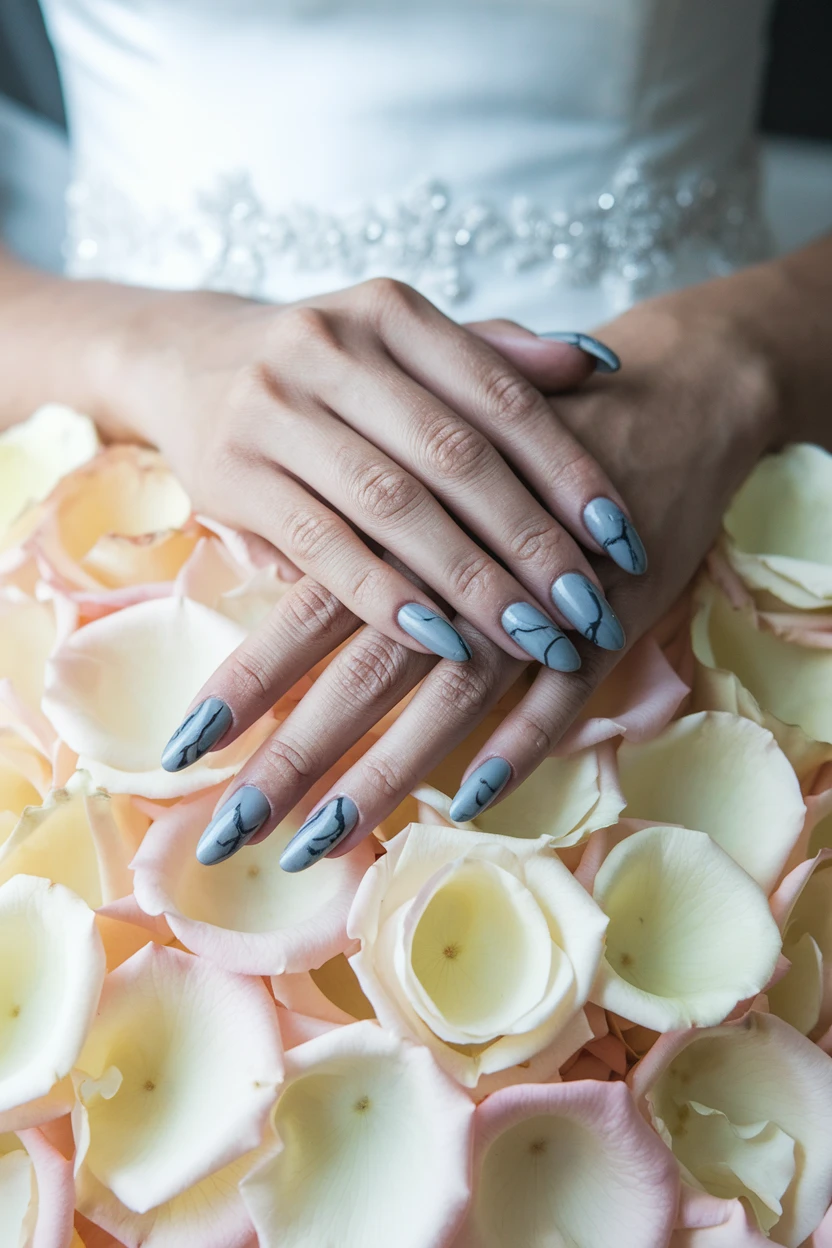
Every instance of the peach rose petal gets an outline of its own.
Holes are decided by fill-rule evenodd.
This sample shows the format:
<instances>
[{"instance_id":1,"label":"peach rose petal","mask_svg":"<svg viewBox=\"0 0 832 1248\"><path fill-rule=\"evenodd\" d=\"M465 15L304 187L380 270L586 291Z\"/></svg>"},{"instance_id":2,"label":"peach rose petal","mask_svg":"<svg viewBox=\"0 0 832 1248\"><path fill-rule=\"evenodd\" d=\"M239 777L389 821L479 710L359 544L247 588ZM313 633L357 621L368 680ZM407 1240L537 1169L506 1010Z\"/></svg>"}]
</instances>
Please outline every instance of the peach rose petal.
<instances>
[{"instance_id":1,"label":"peach rose petal","mask_svg":"<svg viewBox=\"0 0 832 1248\"><path fill-rule=\"evenodd\" d=\"M0 1243L6 1248L71 1248L73 1233L73 1215L75 1200L72 1166L38 1129L32 1127L17 1134L0 1134Z\"/></svg>"},{"instance_id":2,"label":"peach rose petal","mask_svg":"<svg viewBox=\"0 0 832 1248\"><path fill-rule=\"evenodd\" d=\"M769 732L749 720L726 712L702 712L679 719L651 741L634 746L625 741L618 752L620 784L626 801L626 817L663 824L676 824L708 833L767 893L774 886L803 828L806 810L795 771Z\"/></svg>"},{"instance_id":3,"label":"peach rose petal","mask_svg":"<svg viewBox=\"0 0 832 1248\"><path fill-rule=\"evenodd\" d=\"M638 1113L625 1085L583 1081L557 1085L526 1085L497 1092L476 1108L475 1124L474 1199L458 1248L549 1248L557 1243L591 1248L665 1248L677 1210L680 1177L672 1155Z\"/></svg>"},{"instance_id":4,"label":"peach rose petal","mask_svg":"<svg viewBox=\"0 0 832 1248\"><path fill-rule=\"evenodd\" d=\"M0 850L0 884L20 873L50 879L73 890L93 909L132 892L132 877L128 867L133 849L123 836L112 811L112 798L94 785L86 772L75 772L65 788L52 790L41 805L27 808Z\"/></svg>"},{"instance_id":5,"label":"peach rose petal","mask_svg":"<svg viewBox=\"0 0 832 1248\"><path fill-rule=\"evenodd\" d=\"M249 631L256 628L288 590L290 583L281 579L276 565L272 564L259 568L250 568L237 562L227 547L218 538L203 538L178 575L174 592L199 602L228 617Z\"/></svg>"},{"instance_id":6,"label":"peach rose petal","mask_svg":"<svg viewBox=\"0 0 832 1248\"><path fill-rule=\"evenodd\" d=\"M165 598L137 604L88 624L70 636L48 663L43 708L56 730L79 756L79 767L89 771L96 783L113 793L130 793L158 799L175 797L228 781L275 725L267 715L228 747L209 754L181 773L165 773L159 761L164 745L180 722L194 694L246 635L243 630L225 617L187 599Z\"/></svg>"},{"instance_id":7,"label":"peach rose petal","mask_svg":"<svg viewBox=\"0 0 832 1248\"><path fill-rule=\"evenodd\" d=\"M55 611L50 604L37 601L10 588L0 593L0 724L5 724L25 735L30 741L48 750L55 733L42 713L41 702L43 696L45 666L59 639Z\"/></svg>"},{"instance_id":8,"label":"peach rose petal","mask_svg":"<svg viewBox=\"0 0 832 1248\"><path fill-rule=\"evenodd\" d=\"M276 1000L288 1010L334 1025L347 1025L353 1022L376 1017L372 1007L362 990L353 970L344 954L339 954L311 972L280 974L271 977L272 990Z\"/></svg>"},{"instance_id":9,"label":"peach rose petal","mask_svg":"<svg viewBox=\"0 0 832 1248\"><path fill-rule=\"evenodd\" d=\"M832 455L818 446L798 443L760 461L736 495L724 519L726 557L749 589L769 592L782 602L805 611L832 607Z\"/></svg>"},{"instance_id":10,"label":"peach rose petal","mask_svg":"<svg viewBox=\"0 0 832 1248\"><path fill-rule=\"evenodd\" d=\"M27 507L46 498L61 478L91 458L98 450L98 439L94 424L89 418L61 405L49 404L37 410L29 419L0 433L0 535L5 535L8 529Z\"/></svg>"},{"instance_id":11,"label":"peach rose petal","mask_svg":"<svg viewBox=\"0 0 832 1248\"><path fill-rule=\"evenodd\" d=\"M783 930L783 952L791 964L789 970L768 992L770 1010L802 1032L816 1039L832 1026L832 850L822 850L812 861L801 864L784 880L772 899L772 909Z\"/></svg>"},{"instance_id":12,"label":"peach rose petal","mask_svg":"<svg viewBox=\"0 0 832 1248\"><path fill-rule=\"evenodd\" d=\"M301 810L294 811L263 841L218 865L206 868L196 860L195 848L221 793L213 791L174 806L153 823L133 863L135 895L140 905L149 915L163 915L175 935L188 949L229 970L247 974L279 974L304 971L319 966L347 948L346 919L361 879L373 860L371 844L366 840L347 855L322 860L313 871L290 874L278 865L281 853L304 819Z\"/></svg>"},{"instance_id":13,"label":"peach rose petal","mask_svg":"<svg viewBox=\"0 0 832 1248\"><path fill-rule=\"evenodd\" d=\"M261 980L236 976L179 951L150 943L107 977L98 1012L73 1076L79 1098L73 1110L73 1130L76 1141L76 1173L82 1186L84 1168L132 1212L143 1213L169 1201L258 1146L282 1073L282 1053L273 1002Z\"/></svg>"},{"instance_id":14,"label":"peach rose petal","mask_svg":"<svg viewBox=\"0 0 832 1248\"><path fill-rule=\"evenodd\" d=\"M75 1064L97 1006L104 976L104 953L91 908L66 887L45 880L19 874L0 887L0 1131L20 1129L58 1116L68 1109L66 1079Z\"/></svg>"},{"instance_id":15,"label":"peach rose petal","mask_svg":"<svg viewBox=\"0 0 832 1248\"><path fill-rule=\"evenodd\" d=\"M767 1248L771 1241L759 1229L756 1220L747 1205L738 1199L724 1200L682 1183L679 1215L668 1248Z\"/></svg>"},{"instance_id":16,"label":"peach rose petal","mask_svg":"<svg viewBox=\"0 0 832 1248\"><path fill-rule=\"evenodd\" d=\"M334 1030L293 1049L286 1057L287 1081L273 1114L277 1141L273 1156L243 1181L240 1188L263 1248L308 1248L312 1245L336 1244L341 1248L441 1248L450 1243L469 1198L469 1159L473 1106L469 1098L437 1068L426 1049L395 1038L370 1021Z\"/></svg>"},{"instance_id":17,"label":"peach rose petal","mask_svg":"<svg viewBox=\"0 0 832 1248\"><path fill-rule=\"evenodd\" d=\"M592 995L595 1002L633 1022L663 1032L689 1026L706 1026L723 1020L737 1004L761 991L773 974L780 951L780 935L763 892L706 833L675 827L649 827L633 833L613 848L594 877L593 897L609 919L605 954Z\"/></svg>"},{"instance_id":18,"label":"peach rose petal","mask_svg":"<svg viewBox=\"0 0 832 1248\"><path fill-rule=\"evenodd\" d=\"M832 1059L783 1021L772 1015L751 1012L739 1021L699 1031L680 1032L662 1037L629 1076L637 1101L672 1148L687 1182L723 1199L742 1198L753 1210L757 1222L775 1244L798 1248L820 1223L832 1199L832 1149L829 1142L829 1123L832 1118Z\"/></svg>"},{"instance_id":19,"label":"peach rose petal","mask_svg":"<svg viewBox=\"0 0 832 1248\"><path fill-rule=\"evenodd\" d=\"M50 788L51 778L51 768L48 760L39 749L11 729L0 728L0 848L5 843L27 806L38 805Z\"/></svg>"}]
</instances>

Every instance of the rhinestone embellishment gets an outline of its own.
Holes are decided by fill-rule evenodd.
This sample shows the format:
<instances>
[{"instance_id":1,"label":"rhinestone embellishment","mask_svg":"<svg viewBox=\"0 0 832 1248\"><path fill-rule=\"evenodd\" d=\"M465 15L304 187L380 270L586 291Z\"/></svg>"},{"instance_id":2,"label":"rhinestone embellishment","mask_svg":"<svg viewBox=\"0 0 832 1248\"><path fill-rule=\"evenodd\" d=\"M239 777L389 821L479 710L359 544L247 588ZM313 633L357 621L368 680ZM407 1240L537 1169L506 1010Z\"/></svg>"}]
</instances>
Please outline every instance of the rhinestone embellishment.
<instances>
[{"instance_id":1,"label":"rhinestone embellishment","mask_svg":"<svg viewBox=\"0 0 832 1248\"><path fill-rule=\"evenodd\" d=\"M636 165L624 165L602 192L571 207L544 208L519 195L503 208L485 201L456 205L450 186L437 180L421 183L402 196L341 215L305 205L273 212L261 202L247 174L222 177L212 193L199 195L188 220L172 214L150 222L138 217L133 206L108 188L77 180L68 191L67 268L73 276L131 280L138 265L139 281L174 265L184 284L255 296L278 292L280 272L334 271L351 281L378 272L397 276L451 302L462 301L473 291L480 262L497 257L511 273L540 268L544 282L589 285L610 277L626 285L635 297L673 276L686 247L707 245L710 272L726 272L765 255L769 240L759 212L757 154L750 152L723 181L696 173L664 183Z\"/></svg>"}]
</instances>

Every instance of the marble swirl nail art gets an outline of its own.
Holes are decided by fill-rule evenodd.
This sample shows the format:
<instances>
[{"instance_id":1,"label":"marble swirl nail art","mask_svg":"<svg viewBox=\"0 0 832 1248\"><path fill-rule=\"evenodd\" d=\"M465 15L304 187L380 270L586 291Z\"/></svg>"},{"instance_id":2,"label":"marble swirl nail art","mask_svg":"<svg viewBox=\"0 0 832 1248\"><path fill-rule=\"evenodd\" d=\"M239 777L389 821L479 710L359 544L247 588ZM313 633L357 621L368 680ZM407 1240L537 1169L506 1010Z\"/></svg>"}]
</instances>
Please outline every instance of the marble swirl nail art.
<instances>
[{"instance_id":1,"label":"marble swirl nail art","mask_svg":"<svg viewBox=\"0 0 832 1248\"><path fill-rule=\"evenodd\" d=\"M506 633L534 659L551 669L563 672L572 672L581 667L581 659L575 647L563 631L551 620L530 603L519 602L511 605L502 613L501 622Z\"/></svg>"},{"instance_id":2,"label":"marble swirl nail art","mask_svg":"<svg viewBox=\"0 0 832 1248\"><path fill-rule=\"evenodd\" d=\"M621 367L621 361L617 354L605 344L591 336L581 332L544 332L537 335L541 339L561 342L577 347L596 361L595 372L610 374L619 371Z\"/></svg>"},{"instance_id":3,"label":"marble swirl nail art","mask_svg":"<svg viewBox=\"0 0 832 1248\"><path fill-rule=\"evenodd\" d=\"M284 871L294 873L304 870L326 855L350 833L358 821L359 813L355 804L347 796L338 796L326 804L305 822L286 847L280 859L280 865Z\"/></svg>"},{"instance_id":4,"label":"marble swirl nail art","mask_svg":"<svg viewBox=\"0 0 832 1248\"><path fill-rule=\"evenodd\" d=\"M577 572L570 572L560 576L551 589L552 600L565 618L588 640L600 648L613 651L623 648L625 641L624 629L600 589L585 576Z\"/></svg>"},{"instance_id":5,"label":"marble swirl nail art","mask_svg":"<svg viewBox=\"0 0 832 1248\"><path fill-rule=\"evenodd\" d=\"M226 733L232 722L231 710L224 701L215 697L209 697L199 704L183 721L171 737L164 749L161 759L162 767L169 772L177 772L190 766L205 754Z\"/></svg>"},{"instance_id":6,"label":"marble swirl nail art","mask_svg":"<svg viewBox=\"0 0 832 1248\"><path fill-rule=\"evenodd\" d=\"M449 813L452 820L460 823L472 820L492 803L503 789L510 778L511 772L510 764L502 758L494 757L483 763L462 785L451 803Z\"/></svg>"},{"instance_id":7,"label":"marble swirl nail art","mask_svg":"<svg viewBox=\"0 0 832 1248\"><path fill-rule=\"evenodd\" d=\"M644 546L635 528L622 511L612 500L600 497L589 502L583 512L584 524L591 535L620 568L635 575L642 575L646 570L648 562Z\"/></svg>"},{"instance_id":8,"label":"marble swirl nail art","mask_svg":"<svg viewBox=\"0 0 832 1248\"><path fill-rule=\"evenodd\" d=\"M411 603L404 606L398 611L397 620L402 629L432 652L443 658L463 662L471 659L471 650L458 632L451 624L429 608L417 603Z\"/></svg>"},{"instance_id":9,"label":"marble swirl nail art","mask_svg":"<svg viewBox=\"0 0 832 1248\"><path fill-rule=\"evenodd\" d=\"M208 866L215 865L224 861L240 850L265 823L271 812L270 803L264 794L254 785L245 785L236 791L217 813L204 831L197 846L196 855L201 864Z\"/></svg>"}]
</instances>

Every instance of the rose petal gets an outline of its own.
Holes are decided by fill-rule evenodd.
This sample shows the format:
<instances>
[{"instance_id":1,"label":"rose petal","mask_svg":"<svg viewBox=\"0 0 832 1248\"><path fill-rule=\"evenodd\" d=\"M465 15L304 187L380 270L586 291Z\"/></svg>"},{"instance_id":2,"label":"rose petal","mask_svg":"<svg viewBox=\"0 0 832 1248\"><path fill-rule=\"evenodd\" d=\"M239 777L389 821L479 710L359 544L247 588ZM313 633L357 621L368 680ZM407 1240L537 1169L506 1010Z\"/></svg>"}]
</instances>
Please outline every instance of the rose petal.
<instances>
[{"instance_id":1,"label":"rose petal","mask_svg":"<svg viewBox=\"0 0 832 1248\"><path fill-rule=\"evenodd\" d=\"M170 1200L259 1145L264 1124L282 1076L281 1048L274 1007L262 981L236 976L177 950L150 943L107 977L99 1010L77 1065L75 1079L79 1100L73 1111L73 1129L77 1143L76 1173L84 1166L129 1209L141 1214Z\"/></svg>"},{"instance_id":2,"label":"rose petal","mask_svg":"<svg viewBox=\"0 0 832 1248\"><path fill-rule=\"evenodd\" d=\"M772 1011L802 1032L816 1038L832 1025L832 850L822 850L814 860L800 865L785 879L772 899L772 909L783 930L783 952L792 964L785 976L769 990L769 1004Z\"/></svg>"},{"instance_id":3,"label":"rose petal","mask_svg":"<svg viewBox=\"0 0 832 1248\"><path fill-rule=\"evenodd\" d=\"M0 1244L13 1248L70 1248L73 1235L73 1215L75 1196L71 1165L38 1129L31 1128L18 1134L0 1135Z\"/></svg>"},{"instance_id":4,"label":"rose petal","mask_svg":"<svg viewBox=\"0 0 832 1248\"><path fill-rule=\"evenodd\" d=\"M773 1175L770 1193L766 1191L766 1172L760 1167L754 1177L771 1206L778 1200L784 1211L769 1234L775 1243L797 1248L819 1223L832 1199L832 1157L828 1126L832 1112L832 1059L776 1016L752 1013L734 1024L662 1037L630 1075L635 1096L688 1170L695 1167L700 1184L719 1196L746 1195L738 1179L732 1180L727 1166L718 1177L718 1190L714 1190L715 1142L710 1140L707 1152L686 1151L686 1124L693 1110L686 1108L693 1102L719 1112L738 1128L750 1129L754 1124L770 1123L794 1141L794 1176L784 1192L778 1192L777 1174Z\"/></svg>"},{"instance_id":5,"label":"rose petal","mask_svg":"<svg viewBox=\"0 0 832 1248\"><path fill-rule=\"evenodd\" d=\"M620 778L628 818L682 826L706 832L768 892L774 886L803 827L806 811L795 772L770 733L748 720L728 713L700 712L676 721L652 741L636 745L623 742L618 754Z\"/></svg>"},{"instance_id":6,"label":"rose petal","mask_svg":"<svg viewBox=\"0 0 832 1248\"><path fill-rule=\"evenodd\" d=\"M239 564L225 545L216 538L202 539L192 555L180 571L175 588L176 593L199 602L235 621L248 630L256 628L288 590L291 583L281 579L275 564L253 569Z\"/></svg>"},{"instance_id":7,"label":"rose petal","mask_svg":"<svg viewBox=\"0 0 832 1248\"><path fill-rule=\"evenodd\" d=\"M271 984L275 999L291 1011L335 1025L344 1025L357 1021L376 1017L372 1007L362 990L353 970L344 954L338 954L320 967L309 972L283 974L271 977Z\"/></svg>"},{"instance_id":8,"label":"rose petal","mask_svg":"<svg viewBox=\"0 0 832 1248\"><path fill-rule=\"evenodd\" d=\"M173 932L187 948L225 968L247 974L279 974L315 968L349 947L345 921L362 877L374 858L371 843L366 840L347 855L322 860L313 871L293 874L282 871L278 859L303 819L302 807L292 812L267 839L216 866L205 867L196 860L195 849L220 793L214 790L175 806L154 822L133 862L135 895L143 909L150 915L164 915Z\"/></svg>"},{"instance_id":9,"label":"rose petal","mask_svg":"<svg viewBox=\"0 0 832 1248\"><path fill-rule=\"evenodd\" d=\"M278 1138L275 1155L241 1183L241 1191L257 1231L261 1248L301 1248L332 1243L342 1248L435 1248L449 1243L468 1200L472 1102L436 1067L426 1049L396 1039L369 1021L334 1030L287 1053L287 1082L273 1115Z\"/></svg>"},{"instance_id":10,"label":"rose petal","mask_svg":"<svg viewBox=\"0 0 832 1248\"><path fill-rule=\"evenodd\" d=\"M736 495L724 519L727 558L746 584L756 590L766 590L783 602L807 611L832 606L832 455L818 446L798 443L760 461Z\"/></svg>"},{"instance_id":11,"label":"rose petal","mask_svg":"<svg viewBox=\"0 0 832 1248\"><path fill-rule=\"evenodd\" d=\"M723 1200L692 1188L683 1182L681 1190L682 1196L677 1224L670 1241L669 1248L767 1248L770 1241L758 1228L756 1221L745 1204L738 1199Z\"/></svg>"},{"instance_id":12,"label":"rose petal","mask_svg":"<svg viewBox=\"0 0 832 1248\"><path fill-rule=\"evenodd\" d=\"M245 636L244 631L223 616L187 599L166 598L140 603L93 622L75 632L54 655L47 668L43 709L61 736L79 756L79 766L89 771L96 782L111 792L125 792L159 798L193 792L229 780L275 724L266 716L227 748L207 754L193 766L180 773L165 773L159 762L162 750L195 693Z\"/></svg>"},{"instance_id":13,"label":"rose petal","mask_svg":"<svg viewBox=\"0 0 832 1248\"><path fill-rule=\"evenodd\" d=\"M89 418L61 405L49 404L39 409L26 421L11 427L0 434L0 533L5 534L11 524L30 504L46 498L60 479L93 456L99 444L94 424Z\"/></svg>"},{"instance_id":14,"label":"rose petal","mask_svg":"<svg viewBox=\"0 0 832 1248\"><path fill-rule=\"evenodd\" d=\"M762 990L773 973L780 950L780 935L761 889L706 834L682 828L649 827L635 833L613 848L596 875L592 896L610 919L605 956L593 992L593 1000L631 1021L661 1031L690 1026L705 1026L722 1020L740 1002Z\"/></svg>"},{"instance_id":15,"label":"rose petal","mask_svg":"<svg viewBox=\"0 0 832 1248\"><path fill-rule=\"evenodd\" d=\"M47 1097L70 1072L78 1056L97 1005L104 975L104 952L91 909L66 887L33 877L17 875L0 887L0 1131L32 1125L40 1114L28 1112L29 1104ZM42 1122L64 1111L54 1103L42 1105Z\"/></svg>"},{"instance_id":16,"label":"rose petal","mask_svg":"<svg viewBox=\"0 0 832 1248\"><path fill-rule=\"evenodd\" d=\"M676 1213L679 1185L678 1170L669 1151L639 1115L624 1084L586 1081L555 1085L528 1085L499 1091L476 1108L475 1189L473 1205L457 1248L545 1248L558 1242L590 1248L665 1248Z\"/></svg>"}]
</instances>

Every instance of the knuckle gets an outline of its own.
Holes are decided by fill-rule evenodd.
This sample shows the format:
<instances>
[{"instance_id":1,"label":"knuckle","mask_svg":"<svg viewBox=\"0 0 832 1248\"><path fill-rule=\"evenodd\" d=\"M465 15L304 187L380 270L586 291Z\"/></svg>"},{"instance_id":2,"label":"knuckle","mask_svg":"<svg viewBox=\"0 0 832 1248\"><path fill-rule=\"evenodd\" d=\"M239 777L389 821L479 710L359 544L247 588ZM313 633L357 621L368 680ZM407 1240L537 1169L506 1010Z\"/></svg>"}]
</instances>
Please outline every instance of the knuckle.
<instances>
[{"instance_id":1,"label":"knuckle","mask_svg":"<svg viewBox=\"0 0 832 1248\"><path fill-rule=\"evenodd\" d=\"M285 308L275 317L270 330L270 345L278 344L283 351L287 345L305 347L317 345L335 346L336 341L332 323L327 313L321 309L303 305Z\"/></svg>"},{"instance_id":2,"label":"knuckle","mask_svg":"<svg viewBox=\"0 0 832 1248\"><path fill-rule=\"evenodd\" d=\"M274 700L271 693L272 683L269 677L269 667L268 660L261 656L243 652L235 655L230 675L235 691L235 700L239 699L243 705L254 702L259 704L265 702L270 703Z\"/></svg>"},{"instance_id":3,"label":"knuckle","mask_svg":"<svg viewBox=\"0 0 832 1248\"><path fill-rule=\"evenodd\" d=\"M264 751L264 761L269 771L273 784L291 786L302 785L315 775L316 768L314 760L307 753L284 738L272 737L266 744Z\"/></svg>"},{"instance_id":4,"label":"knuckle","mask_svg":"<svg viewBox=\"0 0 832 1248\"><path fill-rule=\"evenodd\" d=\"M502 428L515 427L521 425L535 415L538 409L538 399L530 384L521 377L512 373L496 372L486 380L486 405Z\"/></svg>"},{"instance_id":5,"label":"knuckle","mask_svg":"<svg viewBox=\"0 0 832 1248\"><path fill-rule=\"evenodd\" d=\"M361 283L358 292L371 314L380 319L413 307L418 298L417 292L407 284L396 279L385 276L378 276Z\"/></svg>"},{"instance_id":6,"label":"knuckle","mask_svg":"<svg viewBox=\"0 0 832 1248\"><path fill-rule=\"evenodd\" d=\"M338 678L341 690L349 702L374 703L387 698L398 691L405 672L407 653L400 645L386 638L378 636L344 652L339 663Z\"/></svg>"},{"instance_id":7,"label":"knuckle","mask_svg":"<svg viewBox=\"0 0 832 1248\"><path fill-rule=\"evenodd\" d=\"M362 763L362 781L366 781L377 797L386 802L390 801L397 803L402 795L402 789L407 787L404 782L400 767L382 754L366 755Z\"/></svg>"},{"instance_id":8,"label":"knuckle","mask_svg":"<svg viewBox=\"0 0 832 1248\"><path fill-rule=\"evenodd\" d=\"M556 741L555 725L549 718L530 708L518 712L516 725L523 743L523 755L535 766L550 753Z\"/></svg>"},{"instance_id":9,"label":"knuckle","mask_svg":"<svg viewBox=\"0 0 832 1248\"><path fill-rule=\"evenodd\" d=\"M442 666L432 674L430 686L433 694L442 705L444 713L451 712L455 720L464 722L478 718L487 709L493 696L492 685L487 673L477 669L463 670L456 666Z\"/></svg>"},{"instance_id":10,"label":"knuckle","mask_svg":"<svg viewBox=\"0 0 832 1248\"><path fill-rule=\"evenodd\" d=\"M587 479L597 480L598 471L591 457L576 446L567 451L561 450L549 466L547 473L548 484L553 494L562 492L566 495L583 492Z\"/></svg>"},{"instance_id":11,"label":"knuckle","mask_svg":"<svg viewBox=\"0 0 832 1248\"><path fill-rule=\"evenodd\" d=\"M495 453L490 443L480 432L462 422L442 418L426 431L424 449L426 467L430 475L452 480L464 479L488 466L493 461Z\"/></svg>"},{"instance_id":12,"label":"knuckle","mask_svg":"<svg viewBox=\"0 0 832 1248\"><path fill-rule=\"evenodd\" d=\"M298 629L305 634L328 634L340 628L351 619L350 613L333 593L315 581L305 577L281 604L293 620Z\"/></svg>"},{"instance_id":13,"label":"knuckle","mask_svg":"<svg viewBox=\"0 0 832 1248\"><path fill-rule=\"evenodd\" d=\"M498 569L492 558L484 552L478 550L462 557L449 569L447 580L451 593L454 598L468 601L473 598L483 598L495 591Z\"/></svg>"},{"instance_id":14,"label":"knuckle","mask_svg":"<svg viewBox=\"0 0 832 1248\"><path fill-rule=\"evenodd\" d=\"M522 563L534 560L544 553L550 557L559 545L562 532L554 522L536 519L523 524L510 535L508 543L511 560Z\"/></svg>"},{"instance_id":15,"label":"knuckle","mask_svg":"<svg viewBox=\"0 0 832 1248\"><path fill-rule=\"evenodd\" d=\"M356 503L366 515L379 522L390 522L404 519L421 504L425 496L424 487L405 471L385 465L371 465L362 468L358 474L353 487Z\"/></svg>"},{"instance_id":16,"label":"knuckle","mask_svg":"<svg viewBox=\"0 0 832 1248\"><path fill-rule=\"evenodd\" d=\"M285 524L285 537L286 553L300 562L314 560L326 555L333 545L337 543L341 535L341 523L328 513L298 508L287 517Z\"/></svg>"}]
</instances>

